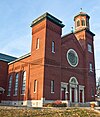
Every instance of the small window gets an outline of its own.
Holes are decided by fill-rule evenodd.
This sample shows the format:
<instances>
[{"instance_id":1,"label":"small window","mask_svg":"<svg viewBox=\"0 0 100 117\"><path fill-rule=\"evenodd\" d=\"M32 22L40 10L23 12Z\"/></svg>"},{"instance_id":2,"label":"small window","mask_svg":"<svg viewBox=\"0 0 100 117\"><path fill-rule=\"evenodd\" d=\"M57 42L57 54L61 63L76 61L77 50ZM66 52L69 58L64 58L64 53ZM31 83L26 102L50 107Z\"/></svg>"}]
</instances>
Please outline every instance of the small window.
<instances>
[{"instance_id":1,"label":"small window","mask_svg":"<svg viewBox=\"0 0 100 117\"><path fill-rule=\"evenodd\" d=\"M36 41L36 49L39 49L39 42L40 44L39 40L40 42L39 37Z\"/></svg>"},{"instance_id":2,"label":"small window","mask_svg":"<svg viewBox=\"0 0 100 117\"><path fill-rule=\"evenodd\" d=\"M91 91L91 96L94 97L94 90L92 86Z\"/></svg>"},{"instance_id":3,"label":"small window","mask_svg":"<svg viewBox=\"0 0 100 117\"><path fill-rule=\"evenodd\" d=\"M8 91L8 95L9 97L11 93L12 81L12 74L9 78Z\"/></svg>"},{"instance_id":4,"label":"small window","mask_svg":"<svg viewBox=\"0 0 100 117\"><path fill-rule=\"evenodd\" d=\"M54 93L54 80L51 80L51 93Z\"/></svg>"},{"instance_id":5,"label":"small window","mask_svg":"<svg viewBox=\"0 0 100 117\"><path fill-rule=\"evenodd\" d=\"M37 80L34 80L34 93L36 93L37 89Z\"/></svg>"},{"instance_id":6,"label":"small window","mask_svg":"<svg viewBox=\"0 0 100 117\"><path fill-rule=\"evenodd\" d=\"M22 94L25 94L26 84L26 72L25 70L22 74L22 81L23 79L22 86Z\"/></svg>"},{"instance_id":7,"label":"small window","mask_svg":"<svg viewBox=\"0 0 100 117\"><path fill-rule=\"evenodd\" d=\"M17 95L18 91L18 79L19 77L18 72L15 77L15 84L14 95Z\"/></svg>"},{"instance_id":8,"label":"small window","mask_svg":"<svg viewBox=\"0 0 100 117\"><path fill-rule=\"evenodd\" d=\"M81 20L82 26L85 26L85 20Z\"/></svg>"},{"instance_id":9,"label":"small window","mask_svg":"<svg viewBox=\"0 0 100 117\"><path fill-rule=\"evenodd\" d=\"M55 53L55 43L56 42L52 41L52 53Z\"/></svg>"},{"instance_id":10,"label":"small window","mask_svg":"<svg viewBox=\"0 0 100 117\"><path fill-rule=\"evenodd\" d=\"M88 44L88 52L92 53L92 45L90 44Z\"/></svg>"},{"instance_id":11,"label":"small window","mask_svg":"<svg viewBox=\"0 0 100 117\"><path fill-rule=\"evenodd\" d=\"M88 28L89 26L89 20L87 18L86 22L87 20L86 25Z\"/></svg>"},{"instance_id":12,"label":"small window","mask_svg":"<svg viewBox=\"0 0 100 117\"><path fill-rule=\"evenodd\" d=\"M80 25L80 21L78 19L77 23L77 27L81 26Z\"/></svg>"},{"instance_id":13,"label":"small window","mask_svg":"<svg viewBox=\"0 0 100 117\"><path fill-rule=\"evenodd\" d=\"M90 72L93 72L93 67L91 62L89 65Z\"/></svg>"}]
</instances>

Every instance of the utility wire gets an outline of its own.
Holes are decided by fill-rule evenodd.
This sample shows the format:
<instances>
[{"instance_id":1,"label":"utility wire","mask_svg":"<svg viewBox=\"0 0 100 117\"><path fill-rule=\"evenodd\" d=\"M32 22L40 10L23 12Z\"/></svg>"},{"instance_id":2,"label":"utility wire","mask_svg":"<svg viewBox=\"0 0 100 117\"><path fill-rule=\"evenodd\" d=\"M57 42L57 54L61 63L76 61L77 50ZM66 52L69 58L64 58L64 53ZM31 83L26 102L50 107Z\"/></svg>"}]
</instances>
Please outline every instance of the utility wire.
<instances>
[{"instance_id":1,"label":"utility wire","mask_svg":"<svg viewBox=\"0 0 100 117\"><path fill-rule=\"evenodd\" d=\"M69 67L61 65L57 65L49 64L38 64L33 62L35 61L27 62L23 60L20 60L16 61L16 58L14 63L10 63L13 64L16 62L19 62L28 64L33 65L45 66L56 67L54 68L59 68L59 67L63 69L72 69L75 70L73 69L82 70L90 70L90 68L80 67ZM93 71L96 70L94 71L99 71L100 69L100 68L96 69L92 69ZM9 60L11 59L6 59ZM13 62L13 61L12 60L12 62Z\"/></svg>"},{"instance_id":2,"label":"utility wire","mask_svg":"<svg viewBox=\"0 0 100 117\"><path fill-rule=\"evenodd\" d=\"M20 62L32 65L44 66L55 67L56 68L69 69L76 70L74 69L79 70L90 70L90 68L80 67L69 67L61 65L57 65L49 64L42 64L34 63L34 60L33 62L31 61L32 62L27 62L22 60L18 61ZM94 71L100 70L99 68L97 69L92 69L93 71L96 70ZM14 64L13 62L12 64Z\"/></svg>"}]
</instances>

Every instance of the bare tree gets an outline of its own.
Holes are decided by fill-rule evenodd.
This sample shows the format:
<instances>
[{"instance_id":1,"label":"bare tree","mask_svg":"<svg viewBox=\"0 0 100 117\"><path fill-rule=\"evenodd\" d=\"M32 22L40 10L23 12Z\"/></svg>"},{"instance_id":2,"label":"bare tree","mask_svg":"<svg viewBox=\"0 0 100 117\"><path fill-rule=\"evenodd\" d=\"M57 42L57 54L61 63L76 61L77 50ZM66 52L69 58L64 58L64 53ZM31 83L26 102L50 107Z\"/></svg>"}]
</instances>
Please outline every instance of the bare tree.
<instances>
[{"instance_id":1,"label":"bare tree","mask_svg":"<svg viewBox=\"0 0 100 117\"><path fill-rule=\"evenodd\" d=\"M96 84L96 89L97 97L99 97L100 99L100 77L99 77Z\"/></svg>"}]
</instances>

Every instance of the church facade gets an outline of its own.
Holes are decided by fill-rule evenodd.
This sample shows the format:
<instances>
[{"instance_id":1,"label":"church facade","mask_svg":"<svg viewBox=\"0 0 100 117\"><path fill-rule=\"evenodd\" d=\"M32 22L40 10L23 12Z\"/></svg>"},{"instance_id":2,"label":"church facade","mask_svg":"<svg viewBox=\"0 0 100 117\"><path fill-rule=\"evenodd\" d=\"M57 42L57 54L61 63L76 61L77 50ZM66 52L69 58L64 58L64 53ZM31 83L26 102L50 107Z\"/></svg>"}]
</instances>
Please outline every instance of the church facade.
<instances>
[{"instance_id":1,"label":"church facade","mask_svg":"<svg viewBox=\"0 0 100 117\"><path fill-rule=\"evenodd\" d=\"M11 105L17 105L21 106L22 105L27 106L38 107L42 107L44 103L49 103L56 100L68 101L71 103L82 103L89 102L95 100L96 86L95 68L94 49L94 37L95 35L90 31L89 20L90 17L85 13L81 12L75 16L74 19L75 27L75 31L73 31L69 34L62 36L62 29L65 25L61 21L48 13L46 13L41 16L32 22L31 26L32 30L32 39L31 52L21 57L17 58L2 54L0 54L0 66L1 71L0 76L0 102L4 104Z\"/></svg>"}]
</instances>

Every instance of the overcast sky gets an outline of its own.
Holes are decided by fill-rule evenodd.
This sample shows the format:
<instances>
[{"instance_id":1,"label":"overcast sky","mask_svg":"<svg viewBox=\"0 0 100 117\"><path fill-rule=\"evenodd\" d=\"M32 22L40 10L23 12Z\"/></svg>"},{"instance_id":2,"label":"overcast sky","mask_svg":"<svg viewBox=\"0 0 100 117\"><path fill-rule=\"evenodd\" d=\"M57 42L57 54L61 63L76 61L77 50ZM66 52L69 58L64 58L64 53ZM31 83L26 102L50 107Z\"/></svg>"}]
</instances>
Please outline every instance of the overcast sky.
<instances>
[{"instance_id":1,"label":"overcast sky","mask_svg":"<svg viewBox=\"0 0 100 117\"><path fill-rule=\"evenodd\" d=\"M94 38L95 55L96 65L96 76L99 77L100 77L100 0L0 0L0 53L3 53L18 57L30 52L31 48L31 28L30 26L31 22L39 16L46 12L48 12L53 15L64 22L62 23L66 25L65 26L63 29L63 35L71 32L71 27L74 26L74 22L73 19L76 14L80 12L80 8L83 8L83 12L86 12L90 17L90 28L92 32L96 34L96 35Z\"/></svg>"}]
</instances>

